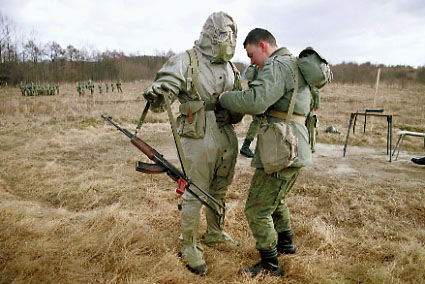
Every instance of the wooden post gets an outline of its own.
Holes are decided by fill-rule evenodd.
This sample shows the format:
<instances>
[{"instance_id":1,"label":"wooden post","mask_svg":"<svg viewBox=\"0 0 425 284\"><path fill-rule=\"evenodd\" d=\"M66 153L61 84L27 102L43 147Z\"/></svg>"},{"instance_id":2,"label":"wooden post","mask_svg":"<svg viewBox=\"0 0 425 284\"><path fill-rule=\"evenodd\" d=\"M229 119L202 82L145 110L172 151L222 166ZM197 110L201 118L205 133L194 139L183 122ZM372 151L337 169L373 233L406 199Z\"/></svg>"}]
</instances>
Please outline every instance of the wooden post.
<instances>
[{"instance_id":1,"label":"wooden post","mask_svg":"<svg viewBox=\"0 0 425 284\"><path fill-rule=\"evenodd\" d=\"M374 110L376 107L376 103L378 91L380 78L380 73L381 69L379 67L378 70L376 82L374 98L373 106ZM373 129L373 115L370 120L371 128L371 132Z\"/></svg>"},{"instance_id":2,"label":"wooden post","mask_svg":"<svg viewBox=\"0 0 425 284\"><path fill-rule=\"evenodd\" d=\"M379 67L378 70L376 83L375 92L374 99L373 108L376 108L376 100L378 92L379 83L380 77L380 73L381 69Z\"/></svg>"}]
</instances>

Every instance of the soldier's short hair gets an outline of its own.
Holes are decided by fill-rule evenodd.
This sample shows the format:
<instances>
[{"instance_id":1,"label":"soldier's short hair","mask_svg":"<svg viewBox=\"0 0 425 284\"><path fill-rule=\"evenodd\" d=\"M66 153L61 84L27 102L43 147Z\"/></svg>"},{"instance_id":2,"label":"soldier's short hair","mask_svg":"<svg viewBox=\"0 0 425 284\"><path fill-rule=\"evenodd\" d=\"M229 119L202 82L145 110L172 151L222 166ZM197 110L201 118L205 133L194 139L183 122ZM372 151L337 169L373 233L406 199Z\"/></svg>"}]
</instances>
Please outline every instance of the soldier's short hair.
<instances>
[{"instance_id":1,"label":"soldier's short hair","mask_svg":"<svg viewBox=\"0 0 425 284\"><path fill-rule=\"evenodd\" d=\"M270 44L274 46L277 46L276 41L273 35L268 31L264 29L260 28L255 28L249 32L244 42L243 43L245 49L248 44L258 44L262 41L268 42Z\"/></svg>"}]
</instances>

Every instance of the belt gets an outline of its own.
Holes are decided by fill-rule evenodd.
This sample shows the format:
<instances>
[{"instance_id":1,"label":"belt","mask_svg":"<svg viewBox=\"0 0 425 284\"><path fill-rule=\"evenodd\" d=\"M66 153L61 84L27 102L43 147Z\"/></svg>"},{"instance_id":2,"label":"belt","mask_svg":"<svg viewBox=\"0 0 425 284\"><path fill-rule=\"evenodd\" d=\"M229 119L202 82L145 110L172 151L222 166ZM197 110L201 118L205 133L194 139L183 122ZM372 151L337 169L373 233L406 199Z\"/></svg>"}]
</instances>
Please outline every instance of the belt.
<instances>
[{"instance_id":1,"label":"belt","mask_svg":"<svg viewBox=\"0 0 425 284\"><path fill-rule=\"evenodd\" d=\"M214 111L215 109L215 104L213 103L205 102L205 111Z\"/></svg>"},{"instance_id":2,"label":"belt","mask_svg":"<svg viewBox=\"0 0 425 284\"><path fill-rule=\"evenodd\" d=\"M286 112L282 112L274 110L268 110L266 113L266 115L279 118L286 120L287 118L288 113ZM305 124L305 120L306 120L305 116L301 115L293 114L292 115L291 121L294 121L303 124Z\"/></svg>"}]
</instances>

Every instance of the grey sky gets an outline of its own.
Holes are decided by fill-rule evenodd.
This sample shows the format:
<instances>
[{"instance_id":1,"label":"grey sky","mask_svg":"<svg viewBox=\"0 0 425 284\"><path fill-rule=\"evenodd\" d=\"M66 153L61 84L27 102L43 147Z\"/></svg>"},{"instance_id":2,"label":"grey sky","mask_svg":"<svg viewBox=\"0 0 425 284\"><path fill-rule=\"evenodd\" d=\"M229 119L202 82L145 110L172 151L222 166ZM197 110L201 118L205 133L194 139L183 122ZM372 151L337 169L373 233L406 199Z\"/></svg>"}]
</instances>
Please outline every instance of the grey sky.
<instances>
[{"instance_id":1,"label":"grey sky","mask_svg":"<svg viewBox=\"0 0 425 284\"><path fill-rule=\"evenodd\" d=\"M211 0L207 1L175 0L11 0L0 0L0 11L24 31L26 38L34 31L33 35L40 44L55 40L64 48L71 43L77 48L96 49L100 51L111 50L119 50L129 54L150 55L171 50L177 53L190 48L198 37L206 19L213 11L225 11L233 17L239 27L236 61L249 62L242 45L244 38L251 29L257 27L266 28L274 34L279 45L288 47L295 55L305 47L312 46L332 63L351 62L363 63L368 61L375 64L425 66L425 0L359 0L355 1L337 0L280 0Z\"/></svg>"}]
</instances>

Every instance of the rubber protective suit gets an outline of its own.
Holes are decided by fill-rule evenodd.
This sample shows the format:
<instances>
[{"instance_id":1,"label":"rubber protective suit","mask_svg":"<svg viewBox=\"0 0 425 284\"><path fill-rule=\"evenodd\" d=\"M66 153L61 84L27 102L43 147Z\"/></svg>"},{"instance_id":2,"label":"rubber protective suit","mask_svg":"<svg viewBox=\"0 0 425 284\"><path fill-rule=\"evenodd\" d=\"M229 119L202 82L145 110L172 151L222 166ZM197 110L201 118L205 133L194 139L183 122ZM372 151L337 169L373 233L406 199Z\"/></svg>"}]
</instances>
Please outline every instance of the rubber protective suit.
<instances>
[{"instance_id":1,"label":"rubber protective suit","mask_svg":"<svg viewBox=\"0 0 425 284\"><path fill-rule=\"evenodd\" d=\"M206 105L213 106L217 95L224 91L241 90L239 75L229 62L234 53L236 42L237 28L232 18L224 12L218 12L210 15L204 25L199 40L195 41L194 49L198 63L199 75L191 77L188 71L191 64L191 60L188 52L175 55L169 59L157 74L153 83L144 92L144 97L153 104L154 111L164 111L163 98L154 91L159 88L169 92L171 101L178 99L180 103L180 115L177 120L179 133L187 166L186 173L195 183L208 192L223 204L227 189L233 178L238 148L238 141L232 124L239 122L242 118L241 114L225 110L217 111ZM183 197L181 215L181 247L180 251L184 260L192 271L196 273L206 273L206 266L203 257L203 249L198 240L198 233L200 218L201 203L186 191ZM241 246L223 231L223 225L219 225L218 218L212 211L206 210L207 229L203 237L204 243L210 246L224 245L236 248ZM194 189L198 195L203 195ZM218 207L211 202L212 206Z\"/></svg>"}]
</instances>

